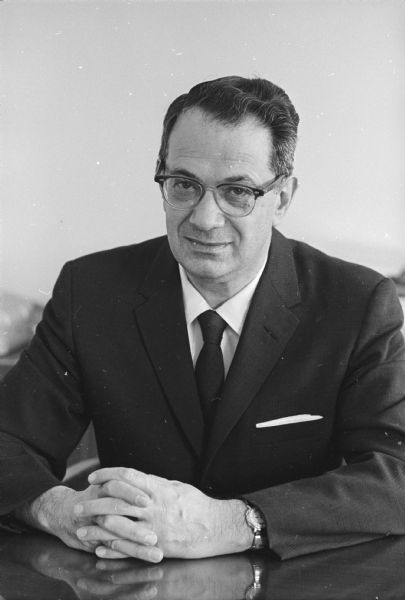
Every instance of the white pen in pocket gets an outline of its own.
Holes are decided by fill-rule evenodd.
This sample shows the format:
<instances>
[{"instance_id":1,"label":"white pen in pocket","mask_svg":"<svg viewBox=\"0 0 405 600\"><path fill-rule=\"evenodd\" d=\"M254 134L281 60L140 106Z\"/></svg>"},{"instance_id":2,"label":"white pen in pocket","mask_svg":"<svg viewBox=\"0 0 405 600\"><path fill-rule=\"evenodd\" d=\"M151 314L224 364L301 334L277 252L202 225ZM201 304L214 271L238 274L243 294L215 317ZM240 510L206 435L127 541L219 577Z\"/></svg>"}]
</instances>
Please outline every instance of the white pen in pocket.
<instances>
[{"instance_id":1,"label":"white pen in pocket","mask_svg":"<svg viewBox=\"0 0 405 600\"><path fill-rule=\"evenodd\" d=\"M267 421L258 423L256 424L256 428L261 428L277 426L292 424L323 419L323 416L319 415L303 414L299 414Z\"/></svg>"}]
</instances>

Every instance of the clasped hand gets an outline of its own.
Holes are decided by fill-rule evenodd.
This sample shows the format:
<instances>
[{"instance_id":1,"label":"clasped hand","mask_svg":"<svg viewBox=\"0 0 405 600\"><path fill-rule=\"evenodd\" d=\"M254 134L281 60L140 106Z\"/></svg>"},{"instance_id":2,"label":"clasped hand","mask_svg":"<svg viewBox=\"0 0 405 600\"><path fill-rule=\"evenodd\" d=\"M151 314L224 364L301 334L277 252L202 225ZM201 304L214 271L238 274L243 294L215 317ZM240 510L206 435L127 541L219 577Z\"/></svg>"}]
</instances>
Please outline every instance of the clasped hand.
<instances>
[{"instance_id":1,"label":"clasped hand","mask_svg":"<svg viewBox=\"0 0 405 600\"><path fill-rule=\"evenodd\" d=\"M240 500L217 500L209 497L191 485L146 474L130 468L119 467L100 469L89 476L89 484L100 487L98 497L79 502L74 509L75 514L86 519L89 524L78 529L76 534L81 541L94 545L96 554L104 558L134 557L152 562L159 562L164 557L197 558L243 551L251 545L250 532L244 521L244 503Z\"/></svg>"}]
</instances>

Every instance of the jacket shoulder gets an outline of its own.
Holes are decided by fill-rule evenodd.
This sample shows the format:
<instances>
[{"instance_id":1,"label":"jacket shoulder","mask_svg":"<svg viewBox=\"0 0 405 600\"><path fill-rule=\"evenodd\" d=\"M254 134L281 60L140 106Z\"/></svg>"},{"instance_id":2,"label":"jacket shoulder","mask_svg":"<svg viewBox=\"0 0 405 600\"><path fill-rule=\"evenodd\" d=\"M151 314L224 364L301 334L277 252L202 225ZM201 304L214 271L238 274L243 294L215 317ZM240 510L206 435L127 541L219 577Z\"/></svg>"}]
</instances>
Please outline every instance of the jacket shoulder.
<instances>
[{"instance_id":1,"label":"jacket shoulder","mask_svg":"<svg viewBox=\"0 0 405 600\"><path fill-rule=\"evenodd\" d=\"M54 294L60 295L71 294L75 302L85 305L114 302L118 298L131 298L142 286L153 264L165 257L165 264L171 264L173 260L166 235L139 243L96 252L77 258L66 263L55 285Z\"/></svg>"},{"instance_id":2,"label":"jacket shoulder","mask_svg":"<svg viewBox=\"0 0 405 600\"><path fill-rule=\"evenodd\" d=\"M293 240L289 240L293 254L302 304L301 308L313 317L315 323L319 324L322 319L330 319L331 323L338 323L341 330L355 330L362 322L367 322L370 331L376 331L381 327L396 329L401 329L403 322L403 316L394 282L389 278L367 267L330 256L304 243ZM369 319L373 322L371 326Z\"/></svg>"},{"instance_id":3,"label":"jacket shoulder","mask_svg":"<svg viewBox=\"0 0 405 600\"><path fill-rule=\"evenodd\" d=\"M334 293L338 295L368 294L383 281L390 281L385 276L368 267L347 261L327 254L305 243L289 239L292 248L299 284L302 291L316 289L320 295Z\"/></svg>"},{"instance_id":4,"label":"jacket shoulder","mask_svg":"<svg viewBox=\"0 0 405 600\"><path fill-rule=\"evenodd\" d=\"M95 252L72 260L67 263L76 277L83 278L89 278L94 281L95 279L116 280L124 276L129 277L134 281L142 281L148 271L156 256L167 248L170 253L166 235L138 243Z\"/></svg>"}]
</instances>

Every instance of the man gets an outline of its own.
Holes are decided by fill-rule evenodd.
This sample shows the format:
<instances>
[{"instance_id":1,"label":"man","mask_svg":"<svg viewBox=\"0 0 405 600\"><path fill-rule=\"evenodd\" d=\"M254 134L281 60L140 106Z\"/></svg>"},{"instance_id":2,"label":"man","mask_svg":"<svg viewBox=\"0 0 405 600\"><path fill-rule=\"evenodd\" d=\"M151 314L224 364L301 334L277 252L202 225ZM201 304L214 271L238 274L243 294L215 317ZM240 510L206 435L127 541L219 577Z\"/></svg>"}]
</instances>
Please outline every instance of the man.
<instances>
[{"instance_id":1,"label":"man","mask_svg":"<svg viewBox=\"0 0 405 600\"><path fill-rule=\"evenodd\" d=\"M164 556L201 557L267 547L284 557L363 542L390 534L405 534L404 402L405 373L402 314L392 282L370 270L329 257L304 244L287 240L276 230L292 199L297 185L292 173L299 116L285 92L266 80L226 77L197 85L172 103L166 116L156 175L163 196L168 236L78 259L64 267L32 344L4 382L0 413L2 430L0 474L1 511L58 536L69 545L108 558L131 556L158 563ZM102 468L89 477L90 486L78 493L60 484L66 460L91 419L94 425Z\"/></svg>"}]
</instances>

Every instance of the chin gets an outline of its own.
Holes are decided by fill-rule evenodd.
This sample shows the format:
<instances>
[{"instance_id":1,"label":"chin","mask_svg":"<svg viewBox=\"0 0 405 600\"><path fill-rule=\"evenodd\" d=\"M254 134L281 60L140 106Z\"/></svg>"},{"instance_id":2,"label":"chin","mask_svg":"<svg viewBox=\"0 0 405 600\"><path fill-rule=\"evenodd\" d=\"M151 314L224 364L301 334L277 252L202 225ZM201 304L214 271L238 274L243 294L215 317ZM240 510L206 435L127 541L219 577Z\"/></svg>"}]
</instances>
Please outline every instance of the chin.
<instances>
[{"instance_id":1,"label":"chin","mask_svg":"<svg viewBox=\"0 0 405 600\"><path fill-rule=\"evenodd\" d=\"M218 264L217 262L208 260L206 261L197 261L188 259L188 260L179 261L187 273L196 278L206 280L217 280L224 277L228 271L223 264Z\"/></svg>"}]
</instances>

